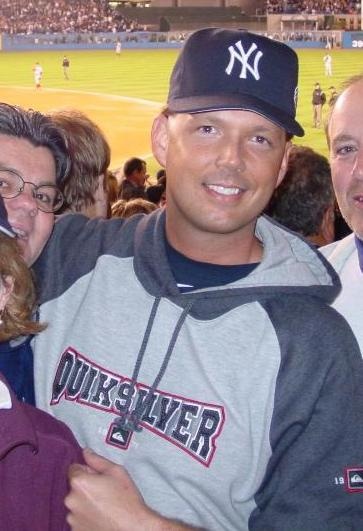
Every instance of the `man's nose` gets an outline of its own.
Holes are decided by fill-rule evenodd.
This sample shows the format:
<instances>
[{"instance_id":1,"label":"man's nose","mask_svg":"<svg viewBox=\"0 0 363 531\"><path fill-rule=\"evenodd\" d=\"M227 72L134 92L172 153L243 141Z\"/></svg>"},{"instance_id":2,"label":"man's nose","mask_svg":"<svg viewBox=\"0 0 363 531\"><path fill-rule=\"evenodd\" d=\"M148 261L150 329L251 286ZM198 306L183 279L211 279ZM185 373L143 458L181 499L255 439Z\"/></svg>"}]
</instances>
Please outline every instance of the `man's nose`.
<instances>
[{"instance_id":1,"label":"man's nose","mask_svg":"<svg viewBox=\"0 0 363 531\"><path fill-rule=\"evenodd\" d=\"M236 141L231 141L226 143L218 158L218 164L225 167L228 167L236 171L242 172L245 168L245 163L243 153L243 149L240 142Z\"/></svg>"},{"instance_id":2,"label":"man's nose","mask_svg":"<svg viewBox=\"0 0 363 531\"><path fill-rule=\"evenodd\" d=\"M360 148L356 153L353 167L352 172L353 176L358 179L363 180L363 148Z\"/></svg>"},{"instance_id":3,"label":"man's nose","mask_svg":"<svg viewBox=\"0 0 363 531\"><path fill-rule=\"evenodd\" d=\"M21 210L34 216L38 211L36 199L35 199L33 186L27 183L26 183L23 190L20 194L13 198L5 199L7 208L13 210L18 209L16 210Z\"/></svg>"}]
</instances>

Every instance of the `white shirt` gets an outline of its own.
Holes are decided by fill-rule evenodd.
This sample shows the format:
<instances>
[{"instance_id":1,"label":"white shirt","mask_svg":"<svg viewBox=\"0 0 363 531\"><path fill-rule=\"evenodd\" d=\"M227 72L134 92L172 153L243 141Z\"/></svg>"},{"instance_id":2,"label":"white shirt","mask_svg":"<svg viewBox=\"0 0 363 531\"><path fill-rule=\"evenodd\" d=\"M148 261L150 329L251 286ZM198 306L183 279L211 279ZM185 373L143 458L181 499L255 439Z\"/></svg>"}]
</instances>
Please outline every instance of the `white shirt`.
<instances>
[{"instance_id":1,"label":"white shirt","mask_svg":"<svg viewBox=\"0 0 363 531\"><path fill-rule=\"evenodd\" d=\"M358 252L355 243L354 234L351 234L344 239L319 249L333 266L339 275L342 285L342 290L335 300L332 305L337 311L343 315L351 327L358 341L363 357L363 274L360 268L358 257Z\"/></svg>"}]
</instances>

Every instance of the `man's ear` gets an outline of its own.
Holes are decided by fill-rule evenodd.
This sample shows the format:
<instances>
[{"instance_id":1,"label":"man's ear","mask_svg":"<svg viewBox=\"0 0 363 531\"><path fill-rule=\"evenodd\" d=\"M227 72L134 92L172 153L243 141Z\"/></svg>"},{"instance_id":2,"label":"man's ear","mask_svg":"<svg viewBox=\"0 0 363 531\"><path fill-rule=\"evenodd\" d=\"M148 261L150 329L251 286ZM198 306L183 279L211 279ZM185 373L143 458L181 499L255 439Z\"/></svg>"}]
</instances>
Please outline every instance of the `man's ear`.
<instances>
[{"instance_id":1,"label":"man's ear","mask_svg":"<svg viewBox=\"0 0 363 531\"><path fill-rule=\"evenodd\" d=\"M168 144L168 119L165 115L161 114L156 117L153 123L151 134L152 148L153 154L156 159L161 166L165 168L166 162L166 156Z\"/></svg>"},{"instance_id":2,"label":"man's ear","mask_svg":"<svg viewBox=\"0 0 363 531\"><path fill-rule=\"evenodd\" d=\"M277 188L281 183L285 176L287 170L288 164L289 153L292 145L290 141L289 140L286 144L285 149L280 168L275 188Z\"/></svg>"}]
</instances>

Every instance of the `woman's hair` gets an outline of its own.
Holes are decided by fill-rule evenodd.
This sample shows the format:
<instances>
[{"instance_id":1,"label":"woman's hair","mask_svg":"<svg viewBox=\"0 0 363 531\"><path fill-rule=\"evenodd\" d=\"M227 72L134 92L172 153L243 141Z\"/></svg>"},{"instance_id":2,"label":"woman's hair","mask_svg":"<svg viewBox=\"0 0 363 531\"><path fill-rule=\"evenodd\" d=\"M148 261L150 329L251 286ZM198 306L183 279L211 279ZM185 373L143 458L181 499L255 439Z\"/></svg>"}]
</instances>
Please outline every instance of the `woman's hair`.
<instances>
[{"instance_id":1,"label":"woman's hair","mask_svg":"<svg viewBox=\"0 0 363 531\"><path fill-rule=\"evenodd\" d=\"M64 136L67 149L70 159L70 166L68 174L63 180L60 187L65 199L64 211L67 207L74 211L79 212L83 209L95 204L96 200L95 195L99 186L99 178L102 174L105 178L110 163L111 151L105 136L99 126L84 113L72 108L64 108L50 112L49 116L54 127Z\"/></svg>"},{"instance_id":2,"label":"woman's hair","mask_svg":"<svg viewBox=\"0 0 363 531\"><path fill-rule=\"evenodd\" d=\"M111 208L111 213L113 218L127 218L133 215L142 213L143 214L148 214L152 212L158 208L156 204L142 198L136 198L128 200L120 199L113 204Z\"/></svg>"},{"instance_id":3,"label":"woman's hair","mask_svg":"<svg viewBox=\"0 0 363 531\"><path fill-rule=\"evenodd\" d=\"M1 316L2 322L0 326L0 341L5 341L23 335L35 334L44 329L46 326L32 321L32 314L35 307L35 302L36 298L33 280L31 272L23 260L16 240L0 232L0 282L6 286L9 282L9 278L13 278L13 289L11 294Z\"/></svg>"}]
</instances>

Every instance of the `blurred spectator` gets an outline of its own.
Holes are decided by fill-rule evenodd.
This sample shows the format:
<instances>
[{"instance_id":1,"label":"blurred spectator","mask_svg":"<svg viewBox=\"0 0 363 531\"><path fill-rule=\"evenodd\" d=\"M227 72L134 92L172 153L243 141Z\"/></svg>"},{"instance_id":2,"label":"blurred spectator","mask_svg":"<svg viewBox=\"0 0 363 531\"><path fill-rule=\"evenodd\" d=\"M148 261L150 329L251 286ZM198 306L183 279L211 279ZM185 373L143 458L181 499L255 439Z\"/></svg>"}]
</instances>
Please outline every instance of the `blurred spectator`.
<instances>
[{"instance_id":1,"label":"blurred spectator","mask_svg":"<svg viewBox=\"0 0 363 531\"><path fill-rule=\"evenodd\" d=\"M275 191L266 210L267 214L286 227L303 235L315 245L320 246L330 243L334 240L334 207L335 203L329 163L325 157L308 147L294 145L290 151L285 178Z\"/></svg>"},{"instance_id":2,"label":"blurred spectator","mask_svg":"<svg viewBox=\"0 0 363 531\"><path fill-rule=\"evenodd\" d=\"M165 204L166 200L166 195L165 184L159 183L158 184L152 185L148 187L147 187L145 192L147 200L157 205L158 206L162 206Z\"/></svg>"},{"instance_id":3,"label":"blurred spectator","mask_svg":"<svg viewBox=\"0 0 363 531\"><path fill-rule=\"evenodd\" d=\"M148 178L146 162L140 158L134 157L125 162L123 169L123 178L120 184L118 197L127 200L138 197L145 198L145 185Z\"/></svg>"},{"instance_id":4,"label":"blurred spectator","mask_svg":"<svg viewBox=\"0 0 363 531\"><path fill-rule=\"evenodd\" d=\"M160 169L156 174L157 184L163 186L164 190L164 204L166 200L165 192L166 188L166 173L165 169Z\"/></svg>"},{"instance_id":5,"label":"blurred spectator","mask_svg":"<svg viewBox=\"0 0 363 531\"><path fill-rule=\"evenodd\" d=\"M69 212L80 212L89 217L107 217L108 200L107 195L107 174L110 161L110 148L104 135L99 127L83 113L74 109L61 109L50 114L51 119L63 133L71 160L71 166L69 174L62 184L62 191L65 198L65 204L60 213Z\"/></svg>"},{"instance_id":6,"label":"blurred spectator","mask_svg":"<svg viewBox=\"0 0 363 531\"><path fill-rule=\"evenodd\" d=\"M111 171L107 171L107 181L106 190L107 188L108 201L109 205L113 205L117 200L118 196L118 183L116 175Z\"/></svg>"},{"instance_id":7,"label":"blurred spectator","mask_svg":"<svg viewBox=\"0 0 363 531\"><path fill-rule=\"evenodd\" d=\"M125 199L119 199L111 205L111 215L110 217L114 218L118 218L123 217L125 206L127 202Z\"/></svg>"},{"instance_id":8,"label":"blurred spectator","mask_svg":"<svg viewBox=\"0 0 363 531\"><path fill-rule=\"evenodd\" d=\"M156 174L156 181L158 182L162 179L166 178L166 170L163 168L162 168L158 170Z\"/></svg>"},{"instance_id":9,"label":"blurred spectator","mask_svg":"<svg viewBox=\"0 0 363 531\"><path fill-rule=\"evenodd\" d=\"M139 197L127 201L123 199L119 199L117 202L112 205L111 212L113 218L127 218L139 213L148 214L152 212L157 209L157 206L153 203L145 199Z\"/></svg>"}]
</instances>

